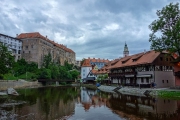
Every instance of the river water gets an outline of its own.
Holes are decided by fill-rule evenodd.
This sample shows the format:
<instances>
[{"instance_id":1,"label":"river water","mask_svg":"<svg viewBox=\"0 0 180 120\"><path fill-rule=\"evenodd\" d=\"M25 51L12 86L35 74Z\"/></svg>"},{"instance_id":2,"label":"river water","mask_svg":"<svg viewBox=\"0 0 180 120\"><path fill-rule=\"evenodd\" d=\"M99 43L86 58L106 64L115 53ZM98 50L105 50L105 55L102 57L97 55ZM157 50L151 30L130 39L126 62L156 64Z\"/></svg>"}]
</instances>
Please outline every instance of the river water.
<instances>
[{"instance_id":1,"label":"river water","mask_svg":"<svg viewBox=\"0 0 180 120\"><path fill-rule=\"evenodd\" d=\"M102 92L98 90L89 89L84 87L43 87L39 88L32 88L20 89L18 90L19 96L6 96L0 97L0 120L159 120L180 120L180 101L178 100L167 99L159 98L155 98L144 96L137 96L125 95L118 93L108 93Z\"/></svg>"}]
</instances>

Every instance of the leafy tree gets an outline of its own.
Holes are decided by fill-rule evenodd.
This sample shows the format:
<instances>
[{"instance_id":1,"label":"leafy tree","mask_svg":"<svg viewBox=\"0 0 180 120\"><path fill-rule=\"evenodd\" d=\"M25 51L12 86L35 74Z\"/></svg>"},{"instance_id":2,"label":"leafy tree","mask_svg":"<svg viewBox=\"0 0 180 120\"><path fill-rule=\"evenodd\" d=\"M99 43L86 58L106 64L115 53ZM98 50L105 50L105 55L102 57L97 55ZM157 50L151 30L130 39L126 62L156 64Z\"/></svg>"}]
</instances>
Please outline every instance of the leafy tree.
<instances>
[{"instance_id":1,"label":"leafy tree","mask_svg":"<svg viewBox=\"0 0 180 120\"><path fill-rule=\"evenodd\" d=\"M57 79L59 74L59 69L57 65L53 64L51 66L50 64L51 75L52 79Z\"/></svg>"},{"instance_id":2,"label":"leafy tree","mask_svg":"<svg viewBox=\"0 0 180 120\"><path fill-rule=\"evenodd\" d=\"M17 60L18 61L14 64L13 69L14 73L17 74L18 72L19 75L22 74L26 73L28 64L25 60L26 59L21 58L23 59Z\"/></svg>"},{"instance_id":3,"label":"leafy tree","mask_svg":"<svg viewBox=\"0 0 180 120\"><path fill-rule=\"evenodd\" d=\"M39 75L39 77L37 78L44 79L51 79L51 70L50 69L42 68L41 69Z\"/></svg>"},{"instance_id":4,"label":"leafy tree","mask_svg":"<svg viewBox=\"0 0 180 120\"><path fill-rule=\"evenodd\" d=\"M28 64L28 68L27 68L29 72L36 72L38 69L38 64L34 62L30 62L32 63Z\"/></svg>"},{"instance_id":5,"label":"leafy tree","mask_svg":"<svg viewBox=\"0 0 180 120\"><path fill-rule=\"evenodd\" d=\"M167 50L170 54L175 53L179 54L180 56L180 14L179 5L178 3L174 4L170 3L170 4L162 8L162 10L158 10L156 14L157 14L158 18L158 19L153 21L149 26L149 27L152 32L150 35L149 41L151 42L151 49L162 52L163 50Z\"/></svg>"},{"instance_id":6,"label":"leafy tree","mask_svg":"<svg viewBox=\"0 0 180 120\"><path fill-rule=\"evenodd\" d=\"M47 68L48 69L52 63L52 57L50 53L47 54L49 55L45 55L44 58L42 67L45 68Z\"/></svg>"},{"instance_id":7,"label":"leafy tree","mask_svg":"<svg viewBox=\"0 0 180 120\"><path fill-rule=\"evenodd\" d=\"M79 74L81 73L76 70L72 70L71 72L70 70L70 73L72 77L72 79L77 79Z\"/></svg>"},{"instance_id":8,"label":"leafy tree","mask_svg":"<svg viewBox=\"0 0 180 120\"><path fill-rule=\"evenodd\" d=\"M1 43L0 44L0 75L2 79L2 75L6 74L7 73L11 70L15 61L14 62L14 58L8 50L8 48Z\"/></svg>"}]
</instances>

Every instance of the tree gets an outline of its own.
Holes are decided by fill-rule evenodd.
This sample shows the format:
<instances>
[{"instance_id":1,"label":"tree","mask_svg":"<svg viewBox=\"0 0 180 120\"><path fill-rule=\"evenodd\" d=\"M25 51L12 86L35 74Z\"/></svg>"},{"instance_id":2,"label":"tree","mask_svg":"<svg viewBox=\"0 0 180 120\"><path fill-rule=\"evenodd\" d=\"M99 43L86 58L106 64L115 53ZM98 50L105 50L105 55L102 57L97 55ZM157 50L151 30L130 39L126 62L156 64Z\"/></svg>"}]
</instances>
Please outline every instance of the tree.
<instances>
[{"instance_id":1,"label":"tree","mask_svg":"<svg viewBox=\"0 0 180 120\"><path fill-rule=\"evenodd\" d=\"M156 14L157 14L158 18L158 19L153 21L149 26L149 27L152 32L150 35L149 41L151 42L151 49L155 50L156 51L162 52L163 50L167 50L170 54L177 53L179 56L180 54L180 14L179 5L177 2L176 4L170 3L170 4L162 8L162 10L158 10Z\"/></svg>"},{"instance_id":2,"label":"tree","mask_svg":"<svg viewBox=\"0 0 180 120\"><path fill-rule=\"evenodd\" d=\"M52 57L50 53L47 54L49 55L45 55L44 58L42 67L48 69L52 63Z\"/></svg>"},{"instance_id":3,"label":"tree","mask_svg":"<svg viewBox=\"0 0 180 120\"><path fill-rule=\"evenodd\" d=\"M15 61L14 62L14 58L8 50L8 48L1 43L0 44L0 76L3 77L1 76L7 73L11 70L13 65Z\"/></svg>"},{"instance_id":4,"label":"tree","mask_svg":"<svg viewBox=\"0 0 180 120\"><path fill-rule=\"evenodd\" d=\"M51 79L51 70L45 68L41 68L39 75L39 77L37 78L42 79Z\"/></svg>"},{"instance_id":5,"label":"tree","mask_svg":"<svg viewBox=\"0 0 180 120\"><path fill-rule=\"evenodd\" d=\"M79 71L75 70L71 70L70 73L72 77L72 79L77 79L80 73Z\"/></svg>"}]
</instances>

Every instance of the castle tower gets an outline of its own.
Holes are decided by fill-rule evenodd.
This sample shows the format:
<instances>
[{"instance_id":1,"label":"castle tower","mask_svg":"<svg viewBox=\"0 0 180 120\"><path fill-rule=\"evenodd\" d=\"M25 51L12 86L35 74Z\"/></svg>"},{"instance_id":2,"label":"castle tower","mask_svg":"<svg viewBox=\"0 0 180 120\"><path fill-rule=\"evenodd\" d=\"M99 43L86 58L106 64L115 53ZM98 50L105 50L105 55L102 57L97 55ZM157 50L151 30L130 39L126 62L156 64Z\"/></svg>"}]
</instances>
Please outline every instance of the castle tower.
<instances>
[{"instance_id":1,"label":"castle tower","mask_svg":"<svg viewBox=\"0 0 180 120\"><path fill-rule=\"evenodd\" d=\"M125 44L123 53L124 57L129 56L129 53L128 48L126 42Z\"/></svg>"}]
</instances>

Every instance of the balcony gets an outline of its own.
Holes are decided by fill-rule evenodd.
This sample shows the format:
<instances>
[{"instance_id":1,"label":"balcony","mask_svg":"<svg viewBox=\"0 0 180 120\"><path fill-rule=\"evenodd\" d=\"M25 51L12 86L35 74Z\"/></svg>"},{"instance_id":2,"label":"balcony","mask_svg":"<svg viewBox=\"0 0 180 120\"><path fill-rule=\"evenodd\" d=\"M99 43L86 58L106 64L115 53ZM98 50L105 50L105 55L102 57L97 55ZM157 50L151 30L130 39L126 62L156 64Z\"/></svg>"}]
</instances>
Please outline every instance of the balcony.
<instances>
[{"instance_id":1,"label":"balcony","mask_svg":"<svg viewBox=\"0 0 180 120\"><path fill-rule=\"evenodd\" d=\"M124 75L124 73L109 73L108 76L111 77L123 77Z\"/></svg>"},{"instance_id":2,"label":"balcony","mask_svg":"<svg viewBox=\"0 0 180 120\"><path fill-rule=\"evenodd\" d=\"M126 72L123 74L128 75L136 75L138 73L135 71L131 71L133 72Z\"/></svg>"}]
</instances>

